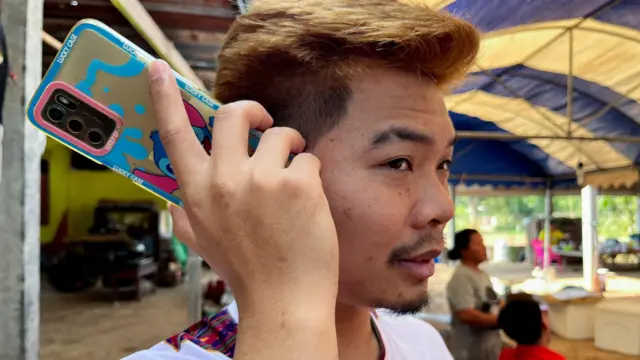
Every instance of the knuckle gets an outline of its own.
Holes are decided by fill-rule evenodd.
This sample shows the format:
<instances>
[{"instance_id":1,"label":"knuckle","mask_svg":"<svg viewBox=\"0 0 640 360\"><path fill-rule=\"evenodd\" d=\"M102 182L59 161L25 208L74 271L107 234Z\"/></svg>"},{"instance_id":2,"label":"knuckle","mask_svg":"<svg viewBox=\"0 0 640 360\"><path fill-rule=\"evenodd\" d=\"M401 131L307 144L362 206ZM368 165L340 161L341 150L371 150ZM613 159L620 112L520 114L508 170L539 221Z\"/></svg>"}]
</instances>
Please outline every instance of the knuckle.
<instances>
[{"instance_id":1,"label":"knuckle","mask_svg":"<svg viewBox=\"0 0 640 360\"><path fill-rule=\"evenodd\" d=\"M154 100L161 100L165 97L166 97L167 92L167 88L166 84L169 82L157 81L151 81L149 89L149 92Z\"/></svg>"},{"instance_id":2,"label":"knuckle","mask_svg":"<svg viewBox=\"0 0 640 360\"><path fill-rule=\"evenodd\" d=\"M256 169L250 172L250 182L253 187L261 191L265 191L269 192L274 190L278 188L280 184L280 180L275 174L267 173Z\"/></svg>"},{"instance_id":3,"label":"knuckle","mask_svg":"<svg viewBox=\"0 0 640 360\"><path fill-rule=\"evenodd\" d=\"M235 194L233 188L227 182L221 181L214 181L212 185L213 191L213 199L206 199L206 201L215 201L218 206L223 209L227 209L231 208L235 198ZM203 195L197 195L201 197Z\"/></svg>"},{"instance_id":4,"label":"knuckle","mask_svg":"<svg viewBox=\"0 0 640 360\"><path fill-rule=\"evenodd\" d=\"M292 128L286 127L274 127L266 130L263 134L263 140L268 139L273 142L271 143L292 146L299 146L296 144L304 144L304 140L301 134L296 130Z\"/></svg>"},{"instance_id":5,"label":"knuckle","mask_svg":"<svg viewBox=\"0 0 640 360\"><path fill-rule=\"evenodd\" d=\"M295 160L307 166L303 168L309 170L314 169L309 175L316 175L318 170L321 168L321 162L319 158L311 153L306 152L296 155Z\"/></svg>"},{"instance_id":6,"label":"knuckle","mask_svg":"<svg viewBox=\"0 0 640 360\"><path fill-rule=\"evenodd\" d=\"M282 186L287 189L293 194L299 194L307 192L310 184L309 178L308 180L307 177L300 174L294 174L288 174L288 176L283 177Z\"/></svg>"},{"instance_id":7,"label":"knuckle","mask_svg":"<svg viewBox=\"0 0 640 360\"><path fill-rule=\"evenodd\" d=\"M248 119L252 116L256 116L256 114L261 114L266 113L266 110L258 103L254 101L244 100L229 103L222 106L217 110L216 115L216 120L223 119L223 120L228 118L237 121L237 118ZM215 121L214 124L215 127Z\"/></svg>"},{"instance_id":8,"label":"knuckle","mask_svg":"<svg viewBox=\"0 0 640 360\"><path fill-rule=\"evenodd\" d=\"M166 127L160 129L159 131L159 135L161 142L165 147L166 148L168 144L172 144L175 140L177 138L181 135L181 129L177 127L171 126L164 126Z\"/></svg>"},{"instance_id":9,"label":"knuckle","mask_svg":"<svg viewBox=\"0 0 640 360\"><path fill-rule=\"evenodd\" d=\"M231 187L227 182L223 180L218 178L214 178L212 181L212 186L213 190L217 197L224 198L226 198L232 195L233 191Z\"/></svg>"}]
</instances>

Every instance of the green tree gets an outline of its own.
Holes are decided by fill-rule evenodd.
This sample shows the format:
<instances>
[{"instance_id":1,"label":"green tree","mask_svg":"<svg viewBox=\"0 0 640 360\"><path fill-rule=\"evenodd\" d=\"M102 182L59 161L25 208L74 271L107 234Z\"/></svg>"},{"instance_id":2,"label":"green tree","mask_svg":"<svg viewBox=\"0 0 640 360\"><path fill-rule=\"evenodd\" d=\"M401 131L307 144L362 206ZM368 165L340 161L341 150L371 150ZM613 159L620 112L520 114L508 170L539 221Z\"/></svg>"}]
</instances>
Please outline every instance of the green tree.
<instances>
[{"instance_id":1,"label":"green tree","mask_svg":"<svg viewBox=\"0 0 640 360\"><path fill-rule=\"evenodd\" d=\"M523 239L525 235L525 220L536 217L543 217L545 212L544 196L534 195L528 196L495 196L477 197L457 196L456 201L456 228L461 229L470 227L482 230L486 237L515 236ZM613 238L624 240L631 234L636 232L635 226L636 222L635 218L637 205L635 196L600 195L598 199L598 231L600 239ZM569 196L554 196L553 201L553 217L581 218L581 198L578 194Z\"/></svg>"}]
</instances>

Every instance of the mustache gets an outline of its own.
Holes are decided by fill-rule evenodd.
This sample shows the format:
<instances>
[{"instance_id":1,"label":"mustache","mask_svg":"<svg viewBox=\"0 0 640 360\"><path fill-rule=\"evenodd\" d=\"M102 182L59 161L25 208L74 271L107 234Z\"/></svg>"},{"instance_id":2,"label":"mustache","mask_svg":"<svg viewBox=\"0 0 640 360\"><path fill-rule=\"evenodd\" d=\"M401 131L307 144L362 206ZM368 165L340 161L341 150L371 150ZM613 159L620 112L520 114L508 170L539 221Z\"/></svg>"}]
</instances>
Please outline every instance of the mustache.
<instances>
[{"instance_id":1,"label":"mustache","mask_svg":"<svg viewBox=\"0 0 640 360\"><path fill-rule=\"evenodd\" d=\"M439 234L429 234L419 237L417 240L410 244L400 246L393 250L390 255L388 261L390 263L392 263L402 259L405 259L413 255L417 252L423 250L427 245L434 244L439 246L444 243L445 239L444 232Z\"/></svg>"}]
</instances>

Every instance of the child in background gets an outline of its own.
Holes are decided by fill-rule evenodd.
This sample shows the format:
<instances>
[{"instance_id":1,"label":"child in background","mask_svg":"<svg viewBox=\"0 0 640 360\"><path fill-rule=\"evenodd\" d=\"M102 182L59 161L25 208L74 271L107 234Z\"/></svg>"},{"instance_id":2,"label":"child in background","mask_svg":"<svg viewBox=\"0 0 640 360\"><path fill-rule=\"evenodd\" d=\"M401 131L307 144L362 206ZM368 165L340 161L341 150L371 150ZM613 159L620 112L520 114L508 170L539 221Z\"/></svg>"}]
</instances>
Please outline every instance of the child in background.
<instances>
[{"instance_id":1,"label":"child in background","mask_svg":"<svg viewBox=\"0 0 640 360\"><path fill-rule=\"evenodd\" d=\"M535 300L533 296L525 293L512 294L508 296L506 304L498 316L498 325L505 333L510 338L517 343L516 347L503 350L498 360L565 360L565 357L549 349L548 347L551 337L551 333L547 310L547 306L542 304Z\"/></svg>"}]
</instances>

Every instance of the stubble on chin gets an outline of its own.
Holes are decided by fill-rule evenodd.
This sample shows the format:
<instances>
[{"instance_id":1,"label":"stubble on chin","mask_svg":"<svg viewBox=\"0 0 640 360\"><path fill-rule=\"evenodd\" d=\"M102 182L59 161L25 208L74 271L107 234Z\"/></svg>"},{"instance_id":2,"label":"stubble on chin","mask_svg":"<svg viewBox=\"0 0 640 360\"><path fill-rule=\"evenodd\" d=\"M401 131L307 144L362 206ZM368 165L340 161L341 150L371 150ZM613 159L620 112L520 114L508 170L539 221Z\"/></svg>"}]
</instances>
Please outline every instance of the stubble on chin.
<instances>
[{"instance_id":1,"label":"stubble on chin","mask_svg":"<svg viewBox=\"0 0 640 360\"><path fill-rule=\"evenodd\" d=\"M395 301L379 301L375 302L373 307L377 309L383 309L387 310L393 314L398 315L414 315L420 313L425 308L429 305L429 295L424 296L413 300L403 301L399 300Z\"/></svg>"}]
</instances>

